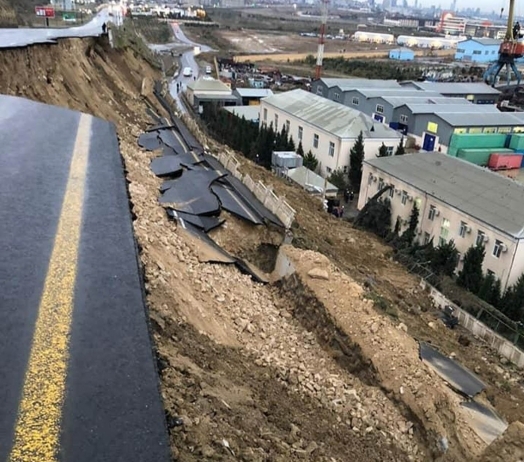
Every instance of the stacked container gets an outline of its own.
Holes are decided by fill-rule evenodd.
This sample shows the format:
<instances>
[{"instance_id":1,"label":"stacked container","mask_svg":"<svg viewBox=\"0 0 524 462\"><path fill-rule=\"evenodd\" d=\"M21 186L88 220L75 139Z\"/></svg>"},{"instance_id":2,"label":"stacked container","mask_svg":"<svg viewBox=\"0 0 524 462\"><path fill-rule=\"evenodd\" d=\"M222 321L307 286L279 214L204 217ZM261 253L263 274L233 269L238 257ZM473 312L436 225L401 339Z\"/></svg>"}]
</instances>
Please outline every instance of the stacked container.
<instances>
[{"instance_id":1,"label":"stacked container","mask_svg":"<svg viewBox=\"0 0 524 462\"><path fill-rule=\"evenodd\" d=\"M491 148L491 152L501 152L501 149L505 149L508 135L504 134L454 134L451 139L449 148L448 149L448 155L454 156L458 156L458 151L462 149L470 150L485 149ZM485 159L485 164L487 164L489 157Z\"/></svg>"},{"instance_id":2,"label":"stacked container","mask_svg":"<svg viewBox=\"0 0 524 462\"><path fill-rule=\"evenodd\" d=\"M520 169L524 154L505 154L495 153L490 156L489 160L488 167L493 170L507 170Z\"/></svg>"},{"instance_id":3,"label":"stacked container","mask_svg":"<svg viewBox=\"0 0 524 462\"><path fill-rule=\"evenodd\" d=\"M490 156L494 153L499 154L513 154L513 151L511 149L499 148L487 148L483 149L480 148L476 149L459 149L457 153L457 157L465 160L474 164L481 166L487 166L490 160Z\"/></svg>"}]
</instances>

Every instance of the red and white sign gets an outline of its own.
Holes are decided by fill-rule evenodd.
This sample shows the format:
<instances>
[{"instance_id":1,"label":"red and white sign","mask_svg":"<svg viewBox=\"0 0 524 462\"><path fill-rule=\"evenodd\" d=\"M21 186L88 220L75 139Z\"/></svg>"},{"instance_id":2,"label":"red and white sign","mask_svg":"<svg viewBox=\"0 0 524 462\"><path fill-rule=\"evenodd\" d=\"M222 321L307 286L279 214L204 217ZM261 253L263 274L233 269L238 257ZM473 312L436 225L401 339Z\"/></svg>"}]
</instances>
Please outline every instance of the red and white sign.
<instances>
[{"instance_id":1,"label":"red and white sign","mask_svg":"<svg viewBox=\"0 0 524 462\"><path fill-rule=\"evenodd\" d=\"M55 11L54 7L50 6L36 6L35 9L36 16L47 18L55 18Z\"/></svg>"}]
</instances>

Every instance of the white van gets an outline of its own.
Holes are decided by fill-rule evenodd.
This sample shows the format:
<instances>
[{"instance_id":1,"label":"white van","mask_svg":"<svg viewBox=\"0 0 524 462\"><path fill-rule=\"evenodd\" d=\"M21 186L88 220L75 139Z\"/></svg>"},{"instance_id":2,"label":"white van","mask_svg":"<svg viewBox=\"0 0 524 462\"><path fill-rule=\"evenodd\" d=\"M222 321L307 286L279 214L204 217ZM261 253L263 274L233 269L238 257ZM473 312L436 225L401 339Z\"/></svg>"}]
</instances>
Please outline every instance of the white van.
<instances>
[{"instance_id":1,"label":"white van","mask_svg":"<svg viewBox=\"0 0 524 462\"><path fill-rule=\"evenodd\" d=\"M183 70L183 76L188 77L192 76L193 72L192 68L190 67L185 67Z\"/></svg>"}]
</instances>

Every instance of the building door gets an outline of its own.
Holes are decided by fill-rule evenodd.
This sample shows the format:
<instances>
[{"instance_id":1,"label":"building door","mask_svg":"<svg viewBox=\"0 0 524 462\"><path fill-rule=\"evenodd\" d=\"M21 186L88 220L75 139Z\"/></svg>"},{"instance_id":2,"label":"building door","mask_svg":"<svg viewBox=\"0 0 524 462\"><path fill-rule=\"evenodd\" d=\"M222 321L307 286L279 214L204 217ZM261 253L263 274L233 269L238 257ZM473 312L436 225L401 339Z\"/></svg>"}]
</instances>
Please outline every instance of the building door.
<instances>
[{"instance_id":1,"label":"building door","mask_svg":"<svg viewBox=\"0 0 524 462\"><path fill-rule=\"evenodd\" d=\"M384 116L379 114L374 113L373 115L373 119L379 122L383 123L384 121Z\"/></svg>"},{"instance_id":2,"label":"building door","mask_svg":"<svg viewBox=\"0 0 524 462\"><path fill-rule=\"evenodd\" d=\"M425 132L424 137L422 149L426 151L433 151L435 146L436 138L436 137L437 136L426 133Z\"/></svg>"}]
</instances>

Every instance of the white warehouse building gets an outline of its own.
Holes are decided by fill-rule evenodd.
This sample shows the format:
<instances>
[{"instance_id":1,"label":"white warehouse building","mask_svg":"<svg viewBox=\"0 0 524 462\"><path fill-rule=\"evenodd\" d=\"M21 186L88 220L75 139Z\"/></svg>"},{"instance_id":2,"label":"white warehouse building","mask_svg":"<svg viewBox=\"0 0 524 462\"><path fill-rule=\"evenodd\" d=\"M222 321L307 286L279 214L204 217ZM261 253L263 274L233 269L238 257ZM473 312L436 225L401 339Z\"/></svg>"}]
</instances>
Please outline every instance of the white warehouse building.
<instances>
[{"instance_id":1,"label":"white warehouse building","mask_svg":"<svg viewBox=\"0 0 524 462\"><path fill-rule=\"evenodd\" d=\"M352 36L355 41L364 42L378 43L389 44L393 44L395 41L394 35L390 34L359 31L358 31Z\"/></svg>"},{"instance_id":2,"label":"white warehouse building","mask_svg":"<svg viewBox=\"0 0 524 462\"><path fill-rule=\"evenodd\" d=\"M375 158L383 142L387 148L389 154L393 154L401 139L401 134L361 112L303 90L298 89L263 98L260 105L260 126L273 124L273 128L279 131L286 127L296 146L301 142L305 153L311 151L319 161L320 173L325 177L338 169L345 171L349 169L350 151L361 131L364 139L365 158Z\"/></svg>"},{"instance_id":3,"label":"white warehouse building","mask_svg":"<svg viewBox=\"0 0 524 462\"><path fill-rule=\"evenodd\" d=\"M447 49L456 48L458 42L464 40L466 37L450 37L434 37L412 36L400 35L397 39L397 44L401 46L410 47L430 48L439 49Z\"/></svg>"}]
</instances>

